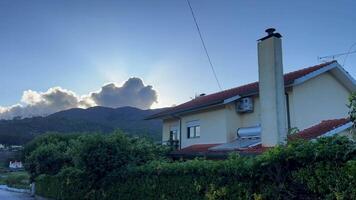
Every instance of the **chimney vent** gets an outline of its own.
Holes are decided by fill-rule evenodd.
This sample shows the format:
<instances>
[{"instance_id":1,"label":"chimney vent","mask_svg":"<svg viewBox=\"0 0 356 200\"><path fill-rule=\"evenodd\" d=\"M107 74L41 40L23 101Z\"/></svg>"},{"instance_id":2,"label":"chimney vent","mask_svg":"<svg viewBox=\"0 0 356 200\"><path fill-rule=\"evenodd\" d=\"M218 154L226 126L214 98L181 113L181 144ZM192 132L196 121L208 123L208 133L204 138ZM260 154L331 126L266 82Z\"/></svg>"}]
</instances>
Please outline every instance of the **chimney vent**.
<instances>
[{"instance_id":1,"label":"chimney vent","mask_svg":"<svg viewBox=\"0 0 356 200\"><path fill-rule=\"evenodd\" d=\"M268 33L268 35L272 35L274 32L275 31L277 30L273 28L268 28L270 29L267 29L264 31Z\"/></svg>"},{"instance_id":2,"label":"chimney vent","mask_svg":"<svg viewBox=\"0 0 356 200\"><path fill-rule=\"evenodd\" d=\"M275 33L276 29L272 28L269 28L264 31L268 34L268 35L258 40L258 41L262 41L274 36L274 37L279 38L281 38L282 37L280 33Z\"/></svg>"}]
</instances>

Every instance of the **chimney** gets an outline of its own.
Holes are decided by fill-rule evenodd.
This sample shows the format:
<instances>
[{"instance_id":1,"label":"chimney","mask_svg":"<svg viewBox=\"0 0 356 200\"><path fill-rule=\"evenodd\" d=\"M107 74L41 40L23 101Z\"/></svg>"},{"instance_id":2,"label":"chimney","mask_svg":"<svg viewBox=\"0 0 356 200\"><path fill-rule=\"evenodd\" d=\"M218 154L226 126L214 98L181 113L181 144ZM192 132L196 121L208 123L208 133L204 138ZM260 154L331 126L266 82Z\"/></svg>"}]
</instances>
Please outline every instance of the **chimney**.
<instances>
[{"instance_id":1,"label":"chimney","mask_svg":"<svg viewBox=\"0 0 356 200\"><path fill-rule=\"evenodd\" d=\"M281 36L279 33L274 33L275 29L271 28L265 31L269 34L258 41L258 54L259 76L259 81L260 113L260 118L262 130L261 135L262 145L266 147L270 147L286 143L287 133L286 103L283 72Z\"/></svg>"}]
</instances>

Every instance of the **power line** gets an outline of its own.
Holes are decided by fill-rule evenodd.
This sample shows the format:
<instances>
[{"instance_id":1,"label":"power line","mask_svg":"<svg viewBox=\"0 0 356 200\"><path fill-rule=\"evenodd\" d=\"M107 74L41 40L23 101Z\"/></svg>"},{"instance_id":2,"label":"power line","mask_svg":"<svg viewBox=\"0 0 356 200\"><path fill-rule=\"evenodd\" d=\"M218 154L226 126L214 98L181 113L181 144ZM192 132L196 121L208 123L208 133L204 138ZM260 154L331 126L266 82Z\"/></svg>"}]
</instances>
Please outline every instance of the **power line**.
<instances>
[{"instance_id":1,"label":"power line","mask_svg":"<svg viewBox=\"0 0 356 200\"><path fill-rule=\"evenodd\" d=\"M193 18L201 41L206 55L208 59L212 72L213 73L218 86L221 91L222 89L221 85L219 81L213 65L210 57L206 46L204 41L198 24L192 7L189 0L187 0L187 2L191 12Z\"/></svg>"},{"instance_id":2,"label":"power line","mask_svg":"<svg viewBox=\"0 0 356 200\"><path fill-rule=\"evenodd\" d=\"M350 47L347 52L339 53L325 56L319 57L318 56L318 61L319 61L326 58L326 59L330 58L333 59L337 58L341 56L345 56L342 66L345 66L346 62L347 59L350 54L352 54L356 53L356 50L352 51L350 50L354 49L352 48L356 46L356 43L353 43Z\"/></svg>"},{"instance_id":3,"label":"power line","mask_svg":"<svg viewBox=\"0 0 356 200\"><path fill-rule=\"evenodd\" d=\"M352 47L353 48L356 44L356 43L355 43L351 45L349 49L347 54L346 55L344 59L343 66L344 66L349 55L350 54L351 54Z\"/></svg>"},{"instance_id":4,"label":"power line","mask_svg":"<svg viewBox=\"0 0 356 200\"><path fill-rule=\"evenodd\" d=\"M356 53L356 49L355 51L344 52L342 53L335 54L319 57L317 58L319 59L330 58L334 59L338 57L350 54L352 54Z\"/></svg>"}]
</instances>

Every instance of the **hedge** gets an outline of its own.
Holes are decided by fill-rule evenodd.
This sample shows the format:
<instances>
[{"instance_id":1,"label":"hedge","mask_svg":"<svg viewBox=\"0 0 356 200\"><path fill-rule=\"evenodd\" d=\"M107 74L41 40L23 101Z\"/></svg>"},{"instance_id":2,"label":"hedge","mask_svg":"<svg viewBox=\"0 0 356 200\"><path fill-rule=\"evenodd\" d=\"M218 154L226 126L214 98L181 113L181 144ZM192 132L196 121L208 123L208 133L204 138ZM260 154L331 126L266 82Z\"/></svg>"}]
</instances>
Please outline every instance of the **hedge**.
<instances>
[{"instance_id":1,"label":"hedge","mask_svg":"<svg viewBox=\"0 0 356 200\"><path fill-rule=\"evenodd\" d=\"M88 174L77 168L66 168L56 175L41 175L36 179L37 191L39 195L56 199L356 199L356 143L345 138L335 137L337 138L323 138L315 142L305 142L299 141L283 147L277 147L257 157L241 157L237 155L231 155L229 159L219 161L203 160L199 159L187 161L174 162L170 161L155 161L139 166L129 166L125 169L113 171L106 175L95 187L87 181Z\"/></svg>"}]
</instances>

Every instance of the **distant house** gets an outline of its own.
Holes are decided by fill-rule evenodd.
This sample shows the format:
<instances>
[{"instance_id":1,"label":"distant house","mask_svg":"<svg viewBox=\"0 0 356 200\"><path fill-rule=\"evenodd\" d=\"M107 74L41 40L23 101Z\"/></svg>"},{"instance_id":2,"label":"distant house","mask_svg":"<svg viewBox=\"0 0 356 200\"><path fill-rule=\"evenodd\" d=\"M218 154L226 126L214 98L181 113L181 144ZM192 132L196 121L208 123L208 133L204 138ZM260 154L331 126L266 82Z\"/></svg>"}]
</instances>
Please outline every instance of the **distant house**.
<instances>
[{"instance_id":1,"label":"distant house","mask_svg":"<svg viewBox=\"0 0 356 200\"><path fill-rule=\"evenodd\" d=\"M9 164L9 168L12 169L22 169L23 167L23 165L21 161L10 161Z\"/></svg>"},{"instance_id":2,"label":"distant house","mask_svg":"<svg viewBox=\"0 0 356 200\"><path fill-rule=\"evenodd\" d=\"M259 81L212 94L199 96L192 100L151 116L150 118L159 118L163 120L162 142L176 144L178 149L174 154L178 156L214 155L225 154L232 151L249 154L261 153L268 148L298 138L310 139L337 134L347 134L352 124L347 118L348 110L347 106L349 94L356 91L356 82L343 68L339 63L333 61L291 72L283 75L281 39L281 35L270 29L267 36L258 41L259 73ZM287 134L289 130L301 130L292 135Z\"/></svg>"}]
</instances>

